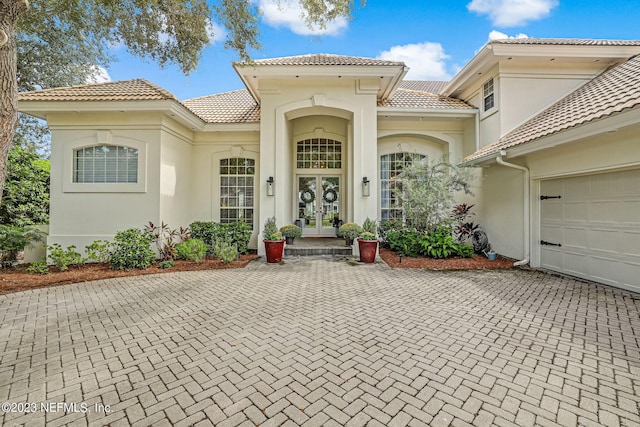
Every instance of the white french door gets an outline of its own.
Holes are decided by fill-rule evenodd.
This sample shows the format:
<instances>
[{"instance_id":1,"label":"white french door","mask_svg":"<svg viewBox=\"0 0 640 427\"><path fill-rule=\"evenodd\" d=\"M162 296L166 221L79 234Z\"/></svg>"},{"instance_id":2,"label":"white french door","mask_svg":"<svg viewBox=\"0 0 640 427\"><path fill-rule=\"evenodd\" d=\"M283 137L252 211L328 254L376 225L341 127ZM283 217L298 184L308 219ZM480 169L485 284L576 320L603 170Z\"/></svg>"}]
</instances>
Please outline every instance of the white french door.
<instances>
[{"instance_id":1,"label":"white french door","mask_svg":"<svg viewBox=\"0 0 640 427\"><path fill-rule=\"evenodd\" d=\"M335 236L334 219L342 219L343 213L341 210L341 177L336 175L298 175L297 180L297 205L298 218L303 228L303 236Z\"/></svg>"}]
</instances>

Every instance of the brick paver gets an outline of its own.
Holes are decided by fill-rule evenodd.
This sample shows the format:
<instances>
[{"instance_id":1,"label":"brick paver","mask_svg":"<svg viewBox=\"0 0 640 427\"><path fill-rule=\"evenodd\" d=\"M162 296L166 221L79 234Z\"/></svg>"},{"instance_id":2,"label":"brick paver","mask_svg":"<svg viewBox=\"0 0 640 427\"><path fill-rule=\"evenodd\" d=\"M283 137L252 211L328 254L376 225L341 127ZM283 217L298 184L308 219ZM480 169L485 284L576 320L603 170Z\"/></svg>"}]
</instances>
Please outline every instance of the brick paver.
<instances>
[{"instance_id":1,"label":"brick paver","mask_svg":"<svg viewBox=\"0 0 640 427\"><path fill-rule=\"evenodd\" d=\"M255 262L245 269L170 274L112 279L0 296L0 402L8 402L0 413L1 425L259 425L477 425L640 425L640 295L537 271L488 271L440 272L388 269L384 264L352 265L342 260L317 258L290 260L281 266Z\"/></svg>"}]
</instances>

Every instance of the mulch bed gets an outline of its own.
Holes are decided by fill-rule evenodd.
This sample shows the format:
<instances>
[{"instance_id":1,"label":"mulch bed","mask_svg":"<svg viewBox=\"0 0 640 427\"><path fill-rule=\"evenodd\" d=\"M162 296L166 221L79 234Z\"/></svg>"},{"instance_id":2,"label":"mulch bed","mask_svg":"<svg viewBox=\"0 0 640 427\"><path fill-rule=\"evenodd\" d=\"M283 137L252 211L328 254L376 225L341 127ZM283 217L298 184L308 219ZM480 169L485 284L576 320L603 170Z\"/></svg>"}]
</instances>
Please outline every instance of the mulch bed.
<instances>
[{"instance_id":1,"label":"mulch bed","mask_svg":"<svg viewBox=\"0 0 640 427\"><path fill-rule=\"evenodd\" d=\"M96 280L119 277L129 277L143 275L169 273L188 271L194 271L235 268L244 268L248 263L257 258L255 254L241 255L241 259L227 265L219 260L208 258L202 263L178 260L173 267L165 269L158 268L154 265L144 270L135 269L126 271L111 270L107 264L87 264L69 267L67 271L60 271L54 267L49 267L50 274L32 274L26 271L27 265L21 265L15 268L0 269L0 295L33 289Z\"/></svg>"},{"instance_id":2,"label":"mulch bed","mask_svg":"<svg viewBox=\"0 0 640 427\"><path fill-rule=\"evenodd\" d=\"M480 269L503 269L512 268L513 264L516 260L504 257L499 255L495 261L489 261L486 257L476 255L472 258L451 258L447 259L415 258L403 256L401 260L398 254L388 249L380 248L379 253L380 257L392 268L418 268L434 270L457 270Z\"/></svg>"}]
</instances>

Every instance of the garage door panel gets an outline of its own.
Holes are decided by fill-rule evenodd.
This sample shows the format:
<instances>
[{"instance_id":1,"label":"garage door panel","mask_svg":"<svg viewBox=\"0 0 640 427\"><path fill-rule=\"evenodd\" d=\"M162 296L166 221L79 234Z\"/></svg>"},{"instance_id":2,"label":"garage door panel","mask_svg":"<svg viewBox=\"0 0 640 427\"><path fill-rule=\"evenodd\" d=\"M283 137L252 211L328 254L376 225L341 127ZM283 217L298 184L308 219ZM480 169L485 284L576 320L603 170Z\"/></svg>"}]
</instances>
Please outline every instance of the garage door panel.
<instances>
[{"instance_id":1,"label":"garage door panel","mask_svg":"<svg viewBox=\"0 0 640 427\"><path fill-rule=\"evenodd\" d=\"M640 251L638 247L640 244L640 231L625 231L621 233L621 248L623 256L628 259L632 260L636 260L640 261Z\"/></svg>"},{"instance_id":2,"label":"garage door panel","mask_svg":"<svg viewBox=\"0 0 640 427\"><path fill-rule=\"evenodd\" d=\"M563 215L565 221L584 222L588 221L588 204L585 202L567 202L564 207L564 217Z\"/></svg>"},{"instance_id":3,"label":"garage door panel","mask_svg":"<svg viewBox=\"0 0 640 427\"><path fill-rule=\"evenodd\" d=\"M589 249L590 249L596 252L604 252L612 254L616 254L620 251L619 233L611 230L595 229L591 229L589 232Z\"/></svg>"},{"instance_id":4,"label":"garage door panel","mask_svg":"<svg viewBox=\"0 0 640 427\"><path fill-rule=\"evenodd\" d=\"M568 274L580 277L585 277L585 272L588 268L588 258L583 253L571 252L566 252L563 254L559 254L563 261L564 272Z\"/></svg>"},{"instance_id":5,"label":"garage door panel","mask_svg":"<svg viewBox=\"0 0 640 427\"><path fill-rule=\"evenodd\" d=\"M565 201L582 200L589 194L589 180L585 180L584 177L577 177L571 178L565 180L562 192L563 198Z\"/></svg>"},{"instance_id":6,"label":"garage door panel","mask_svg":"<svg viewBox=\"0 0 640 427\"><path fill-rule=\"evenodd\" d=\"M620 216L621 222L625 223L625 225L634 225L640 228L640 200L623 200L621 208L621 214ZM638 185L640 186L640 181Z\"/></svg>"},{"instance_id":7,"label":"garage door panel","mask_svg":"<svg viewBox=\"0 0 640 427\"><path fill-rule=\"evenodd\" d=\"M547 219L547 222L551 222L555 221L560 222L562 221L564 217L563 208L562 204L558 203L549 203L542 206L542 212L543 216Z\"/></svg>"},{"instance_id":8,"label":"garage door panel","mask_svg":"<svg viewBox=\"0 0 640 427\"><path fill-rule=\"evenodd\" d=\"M563 178L540 182L541 194L547 196L561 195L562 199L543 199L540 203L541 222L540 227L541 240L562 246L541 245L540 249L541 263L543 267L599 282L634 290L640 291L640 169Z\"/></svg>"},{"instance_id":9,"label":"garage door panel","mask_svg":"<svg viewBox=\"0 0 640 427\"><path fill-rule=\"evenodd\" d=\"M588 230L584 228L580 227L565 227L562 241L563 246L565 246L569 249L573 250L580 249L584 250L588 245Z\"/></svg>"},{"instance_id":10,"label":"garage door panel","mask_svg":"<svg viewBox=\"0 0 640 427\"><path fill-rule=\"evenodd\" d=\"M621 190L623 195L628 196L636 196L640 197L640 169L626 171L621 173Z\"/></svg>"},{"instance_id":11,"label":"garage door panel","mask_svg":"<svg viewBox=\"0 0 640 427\"><path fill-rule=\"evenodd\" d=\"M589 218L591 222L610 223L617 223L620 221L619 208L619 201L614 201L608 200L606 201L594 201L589 204Z\"/></svg>"},{"instance_id":12,"label":"garage door panel","mask_svg":"<svg viewBox=\"0 0 640 427\"><path fill-rule=\"evenodd\" d=\"M640 277L640 262L638 263L625 262L621 264L620 272L621 278L620 283L623 288L640 293L640 285L638 282L637 278Z\"/></svg>"},{"instance_id":13,"label":"garage door panel","mask_svg":"<svg viewBox=\"0 0 640 427\"><path fill-rule=\"evenodd\" d=\"M619 283L620 265L622 264L617 260L608 258L594 257L590 257L589 261L589 272L592 279L604 283L612 285Z\"/></svg>"}]
</instances>

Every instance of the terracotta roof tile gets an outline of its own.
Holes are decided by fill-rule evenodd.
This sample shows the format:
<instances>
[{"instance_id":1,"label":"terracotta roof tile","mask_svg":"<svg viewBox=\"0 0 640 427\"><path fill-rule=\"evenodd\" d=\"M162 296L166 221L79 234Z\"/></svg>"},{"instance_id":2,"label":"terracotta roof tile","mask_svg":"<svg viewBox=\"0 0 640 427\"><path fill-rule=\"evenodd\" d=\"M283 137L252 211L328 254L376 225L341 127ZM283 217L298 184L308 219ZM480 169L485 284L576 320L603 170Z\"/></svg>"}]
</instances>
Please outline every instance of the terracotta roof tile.
<instances>
[{"instance_id":1,"label":"terracotta roof tile","mask_svg":"<svg viewBox=\"0 0 640 427\"><path fill-rule=\"evenodd\" d=\"M517 44L540 45L556 45L579 46L640 46L640 40L607 40L587 39L553 38L513 38L511 39L499 39L490 41L489 44Z\"/></svg>"},{"instance_id":2,"label":"terracotta roof tile","mask_svg":"<svg viewBox=\"0 0 640 427\"><path fill-rule=\"evenodd\" d=\"M439 94L444 87L449 83L445 81L433 81L411 80L405 80L401 82L399 88L429 93L434 94Z\"/></svg>"},{"instance_id":3,"label":"terracotta roof tile","mask_svg":"<svg viewBox=\"0 0 640 427\"><path fill-rule=\"evenodd\" d=\"M379 66L405 66L404 62L368 58L327 54L311 54L309 55L291 56L287 57L256 60L249 62L236 63L236 65L243 66L250 66L254 64L260 65L287 66Z\"/></svg>"},{"instance_id":4,"label":"terracotta roof tile","mask_svg":"<svg viewBox=\"0 0 640 427\"><path fill-rule=\"evenodd\" d=\"M247 90L239 90L195 98L183 101L182 104L207 123L218 123L222 124L233 123L256 123L260 121L260 108Z\"/></svg>"},{"instance_id":5,"label":"terracotta roof tile","mask_svg":"<svg viewBox=\"0 0 640 427\"><path fill-rule=\"evenodd\" d=\"M178 100L175 96L166 90L144 79L129 80L77 86L54 88L28 92L23 92L19 94L19 101L127 101L150 100Z\"/></svg>"},{"instance_id":6,"label":"terracotta roof tile","mask_svg":"<svg viewBox=\"0 0 640 427\"><path fill-rule=\"evenodd\" d=\"M483 148L465 159L469 161L496 153L503 149L511 148L527 143L534 143L537 139L616 114L624 110L640 106L640 54L619 65L603 73L539 114L507 134L494 143Z\"/></svg>"},{"instance_id":7,"label":"terracotta roof tile","mask_svg":"<svg viewBox=\"0 0 640 427\"><path fill-rule=\"evenodd\" d=\"M392 98L386 101L377 102L379 107L414 108L439 109L473 109L473 107L461 100L444 96L435 95L431 93L421 91L398 88Z\"/></svg>"}]
</instances>

